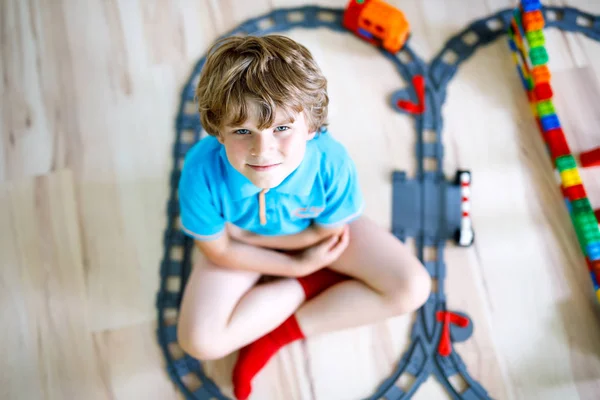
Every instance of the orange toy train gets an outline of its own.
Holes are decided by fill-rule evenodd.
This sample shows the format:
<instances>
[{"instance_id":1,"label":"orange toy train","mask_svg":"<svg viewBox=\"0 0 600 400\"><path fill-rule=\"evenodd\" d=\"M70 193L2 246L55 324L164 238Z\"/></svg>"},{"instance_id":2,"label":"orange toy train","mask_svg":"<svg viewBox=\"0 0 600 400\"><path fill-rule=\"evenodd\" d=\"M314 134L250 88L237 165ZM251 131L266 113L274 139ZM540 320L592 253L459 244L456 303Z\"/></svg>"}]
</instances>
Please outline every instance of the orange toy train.
<instances>
[{"instance_id":1,"label":"orange toy train","mask_svg":"<svg viewBox=\"0 0 600 400\"><path fill-rule=\"evenodd\" d=\"M344 14L343 22L343 26L354 33L361 38L392 53L398 52L404 45L409 36L410 30L410 26L404 15L401 11L381 0L351 0L348 5Z\"/></svg>"}]
</instances>

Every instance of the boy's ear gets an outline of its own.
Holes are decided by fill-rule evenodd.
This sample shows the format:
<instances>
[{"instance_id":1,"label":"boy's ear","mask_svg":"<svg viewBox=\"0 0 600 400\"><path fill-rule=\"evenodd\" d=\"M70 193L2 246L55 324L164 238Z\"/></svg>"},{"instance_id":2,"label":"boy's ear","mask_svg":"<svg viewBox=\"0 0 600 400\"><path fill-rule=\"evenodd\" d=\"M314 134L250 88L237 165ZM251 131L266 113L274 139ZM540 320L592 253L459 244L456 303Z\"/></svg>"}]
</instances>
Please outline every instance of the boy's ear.
<instances>
[{"instance_id":1,"label":"boy's ear","mask_svg":"<svg viewBox=\"0 0 600 400\"><path fill-rule=\"evenodd\" d=\"M224 143L223 137L221 133L218 133L216 136L217 140L222 144Z\"/></svg>"}]
</instances>

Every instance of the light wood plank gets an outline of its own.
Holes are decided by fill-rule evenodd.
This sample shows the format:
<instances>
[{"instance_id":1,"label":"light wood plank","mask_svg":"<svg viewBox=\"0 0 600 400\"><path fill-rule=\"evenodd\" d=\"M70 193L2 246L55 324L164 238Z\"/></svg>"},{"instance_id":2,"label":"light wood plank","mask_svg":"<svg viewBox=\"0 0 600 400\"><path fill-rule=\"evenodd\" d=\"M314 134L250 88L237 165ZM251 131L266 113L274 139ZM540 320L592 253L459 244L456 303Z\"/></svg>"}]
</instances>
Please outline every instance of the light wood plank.
<instances>
[{"instance_id":1,"label":"light wood plank","mask_svg":"<svg viewBox=\"0 0 600 400\"><path fill-rule=\"evenodd\" d=\"M55 3L3 1L0 10L3 37L0 64L2 100L0 181L16 180L3 187L1 219L3 232L0 245L3 269L2 323L12 334L0 350L4 365L15 371L2 386L8 398L120 397L173 397L158 353L142 351L152 345L150 325L155 317L154 304L162 246L175 119L181 89L192 68L215 38L242 22L275 8L305 5L301 0L278 0L250 3L239 0L162 2L96 1L81 3L64 0ZM451 83L444 111L445 170L450 177L458 167L474 171L473 211L478 237L474 249L447 248L448 276L446 289L450 308L468 312L475 322L474 337L456 347L471 372L495 398L593 398L599 378L596 311L579 250L503 38L474 55ZM406 84L375 50L355 37L322 30L299 30L288 33L310 47L330 79L332 132L350 149L365 187L368 214L383 226L390 226L391 197L390 174L396 168L414 172L414 131L411 119L390 111L386 96ZM327 335L285 348L256 379L255 398L347 398L353 394L367 395L387 375L408 344L412 315L353 330ZM598 43L580 36L548 29L548 47L561 119L576 149L597 145L598 116L593 105L598 103ZM392 0L393 4L405 11L413 26L412 46L425 60L436 54L447 39L471 21L515 4L508 0L458 2ZM59 214L51 196L41 199L46 215L32 204L36 186L47 184L72 192L72 208ZM44 286L40 268L47 266L61 272L48 281L51 293L69 304L48 314L36 288ZM228 394L233 357L207 365L207 369ZM413 398L434 399L448 397L438 383L431 378ZM545 5L569 5L600 14L597 2L585 0L547 1ZM600 206L598 181L594 171L582 171L593 203ZM29 181L23 179L65 168L73 170L69 189L64 189L63 173ZM82 226L78 245L69 230L49 228L56 220ZM77 331L56 331L65 320L78 320ZM77 292L84 300L69 301L56 287ZM344 8L346 2L322 0L310 4ZM80 262L72 261L63 246L78 248ZM58 347L40 346L35 331ZM42 226L49 237L35 236ZM97 331L92 344L88 330Z\"/></svg>"},{"instance_id":2,"label":"light wood plank","mask_svg":"<svg viewBox=\"0 0 600 400\"><path fill-rule=\"evenodd\" d=\"M68 171L61 171L54 174L3 185L2 190L2 232L2 275L3 286L11 289L2 291L3 317L9 329L4 335L14 346L3 346L3 376L7 381L2 385L9 398L45 398L50 399L81 398L100 399L108 396L89 331L89 316L86 305L86 291L78 220L72 174Z\"/></svg>"},{"instance_id":3,"label":"light wood plank","mask_svg":"<svg viewBox=\"0 0 600 400\"><path fill-rule=\"evenodd\" d=\"M132 326L116 330L94 333L93 341L98 354L100 368L107 379L107 384L111 389L111 397L117 399L132 399L136 398L168 400L183 399L183 395L176 389L175 385L165 373L165 363L162 352L156 340L156 323L144 323L139 325Z\"/></svg>"}]
</instances>

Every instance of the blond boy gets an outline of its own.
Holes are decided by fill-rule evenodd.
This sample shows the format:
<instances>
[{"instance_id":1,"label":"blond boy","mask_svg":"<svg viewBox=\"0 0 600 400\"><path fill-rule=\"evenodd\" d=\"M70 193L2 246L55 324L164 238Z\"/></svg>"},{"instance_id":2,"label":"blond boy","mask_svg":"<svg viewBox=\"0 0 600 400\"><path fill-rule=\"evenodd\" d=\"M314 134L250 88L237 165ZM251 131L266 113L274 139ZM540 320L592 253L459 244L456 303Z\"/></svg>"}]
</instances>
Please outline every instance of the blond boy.
<instances>
[{"instance_id":1,"label":"blond boy","mask_svg":"<svg viewBox=\"0 0 600 400\"><path fill-rule=\"evenodd\" d=\"M292 341L327 332L355 327L414 311L426 301L430 292L431 280L423 265L392 235L363 216L364 203L354 163L344 148L326 129L328 104L327 82L308 49L285 36L270 35L262 37L232 37L221 40L210 49L197 89L201 122L209 136L198 143L187 154L179 187L182 224L186 233L192 237L203 256L194 266L184 292L178 328L179 341L184 350L200 360L218 359L241 348L233 375L234 392L239 400L250 396L252 379L279 349ZM262 275L281 277L268 283L258 282Z\"/></svg>"}]
</instances>

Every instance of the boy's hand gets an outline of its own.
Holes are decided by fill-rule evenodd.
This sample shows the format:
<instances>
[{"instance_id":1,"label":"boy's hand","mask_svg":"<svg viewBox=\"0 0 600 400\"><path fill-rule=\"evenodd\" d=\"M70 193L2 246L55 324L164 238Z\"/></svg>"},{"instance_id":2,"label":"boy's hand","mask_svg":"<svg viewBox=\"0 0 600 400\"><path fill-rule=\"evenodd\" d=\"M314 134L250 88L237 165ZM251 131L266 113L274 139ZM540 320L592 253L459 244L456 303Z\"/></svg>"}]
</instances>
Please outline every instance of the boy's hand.
<instances>
[{"instance_id":1,"label":"boy's hand","mask_svg":"<svg viewBox=\"0 0 600 400\"><path fill-rule=\"evenodd\" d=\"M295 255L300 264L300 268L298 270L298 276L303 276L308 275L320 269L325 267L338 259L347 247L349 242L349 227L346 225L340 234L329 236L312 246L302 251Z\"/></svg>"}]
</instances>

